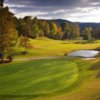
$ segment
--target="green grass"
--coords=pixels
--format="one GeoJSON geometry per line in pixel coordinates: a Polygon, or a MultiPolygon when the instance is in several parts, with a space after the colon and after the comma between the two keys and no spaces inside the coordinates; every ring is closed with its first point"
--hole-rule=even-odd
{"type": "Polygon", "coordinates": [[[86,63],[87,62],[83,62],[76,59],[68,58],[59,58],[55,59],[39,60],[38,60],[23,62],[13,63],[2,65],[0,65],[0,95],[3,96],[13,96],[17,97],[24,96],[32,96],[32,97],[44,95],[57,95],[58,93],[62,94],[62,93],[71,91],[73,89],[79,85],[77,84],[81,84],[81,83],[88,75],[85,73],[84,73],[86,69],[84,67],[83,71],[82,69],[86,63]],[[79,66],[80,64],[81,66],[81,67],[79,66]]]}
{"type": "Polygon", "coordinates": [[[40,57],[49,56],[63,56],[68,53],[76,50],[85,49],[95,49],[100,47],[100,40],[95,41],[91,42],[88,42],[84,40],[67,40],[63,41],[59,40],[54,40],[46,38],[36,38],[38,39],[30,40],[31,46],[34,48],[29,48],[28,50],[28,54],[26,55],[20,55],[20,52],[24,51],[24,48],[18,45],[17,46],[15,49],[17,56],[14,57],[16,58],[31,57],[38,57],[42,56],[40,57]]]}
{"type": "Polygon", "coordinates": [[[99,67],[100,63],[100,58],[98,57],[94,60],[89,60],[86,61],[78,58],[66,57],[54,58],[48,59],[28,60],[27,58],[43,57],[48,56],[63,56],[68,53],[76,50],[85,49],[96,49],[100,48],[100,40],[93,41],[73,40],[62,41],[58,40],[54,40],[46,38],[36,38],[38,39],[30,40],[30,42],[33,48],[29,48],[28,53],[29,54],[23,55],[20,53],[25,49],[18,44],[16,45],[15,52],[16,50],[15,62],[10,63],[6,64],[1,64],[0,67],[0,100],[63,100],[92,100],[99,100],[100,92],[100,71],[99,67]],[[18,58],[26,59],[26,61],[17,61],[16,63],[16,59],[22,60],[18,58]]]}

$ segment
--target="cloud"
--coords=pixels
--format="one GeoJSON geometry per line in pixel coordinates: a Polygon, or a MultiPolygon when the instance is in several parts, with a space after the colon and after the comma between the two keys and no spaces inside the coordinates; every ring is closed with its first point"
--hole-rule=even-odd
{"type": "Polygon", "coordinates": [[[23,17],[27,15],[36,16],[40,18],[51,19],[59,19],[57,18],[64,19],[69,19],[73,21],[87,21],[92,22],[92,21],[97,22],[97,20],[93,17],[91,16],[96,16],[94,17],[99,18],[100,16],[100,0],[5,0],[5,6],[9,6],[11,11],[18,17],[23,17]],[[85,19],[86,17],[86,20],[85,19]],[[82,20],[83,19],[85,20],[82,20]]]}

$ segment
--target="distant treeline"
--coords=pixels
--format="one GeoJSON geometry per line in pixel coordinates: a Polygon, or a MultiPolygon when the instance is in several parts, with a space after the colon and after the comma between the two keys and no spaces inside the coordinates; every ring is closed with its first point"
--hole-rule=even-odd
{"type": "Polygon", "coordinates": [[[53,21],[49,21],[38,19],[36,18],[38,17],[33,18],[30,16],[26,16],[23,18],[19,18],[19,19],[15,17],[14,20],[17,32],[18,32],[18,35],[21,35],[26,36],[32,38],[41,37],[45,36],[49,38],[56,39],[84,39],[86,40],[94,38],[100,38],[100,27],[98,27],[94,29],[93,29],[90,27],[86,27],[81,31],[80,32],[80,28],[78,24],[79,23],[63,23],[60,25],[57,24],[53,21]]]}

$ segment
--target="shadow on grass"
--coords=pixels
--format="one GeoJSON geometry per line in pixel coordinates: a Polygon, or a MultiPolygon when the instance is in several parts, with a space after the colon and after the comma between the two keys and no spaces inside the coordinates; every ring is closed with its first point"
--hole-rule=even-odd
{"type": "Polygon", "coordinates": [[[98,62],[97,62],[90,67],[89,70],[93,70],[92,71],[100,69],[100,61],[98,62]]]}
{"type": "Polygon", "coordinates": [[[98,72],[96,76],[96,78],[100,78],[100,72],[98,72]]]}
{"type": "Polygon", "coordinates": [[[20,100],[18,99],[28,98],[25,100],[28,100],[30,98],[34,98],[42,96],[45,96],[45,94],[34,94],[32,95],[0,95],[0,100],[10,100],[17,99],[20,100]]]}

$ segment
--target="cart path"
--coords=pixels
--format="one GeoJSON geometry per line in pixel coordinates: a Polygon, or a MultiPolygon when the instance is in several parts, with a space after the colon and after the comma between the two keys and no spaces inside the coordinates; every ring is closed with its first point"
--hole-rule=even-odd
{"type": "Polygon", "coordinates": [[[50,59],[57,58],[61,58],[65,56],[50,56],[48,57],[38,57],[26,58],[21,58],[12,60],[15,62],[16,61],[22,61],[33,60],[46,59],[50,59]]]}

